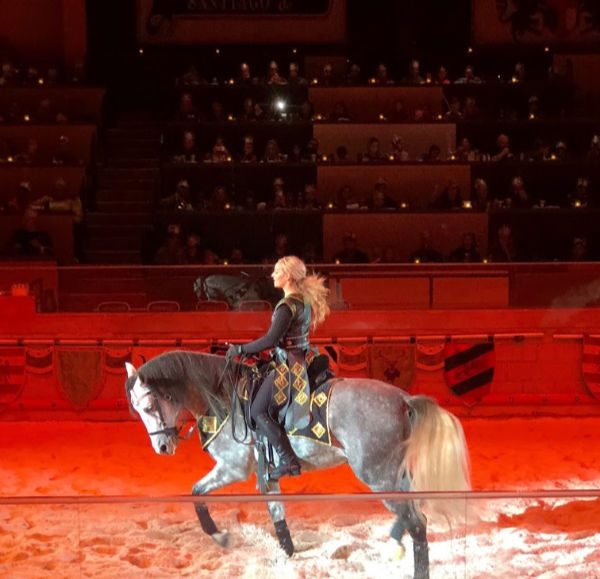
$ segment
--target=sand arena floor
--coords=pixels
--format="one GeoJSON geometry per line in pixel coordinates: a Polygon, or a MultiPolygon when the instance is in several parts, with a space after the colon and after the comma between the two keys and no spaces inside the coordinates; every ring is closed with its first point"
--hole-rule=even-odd
{"type": "MultiPolygon", "coordinates": [[[[411,541],[406,540],[407,554],[397,560],[397,545],[387,536],[394,517],[377,501],[289,503],[286,515],[298,553],[289,560],[278,547],[265,506],[227,501],[227,494],[255,493],[254,479],[223,489],[223,502],[211,507],[216,523],[234,534],[234,548],[226,552],[202,534],[191,504],[173,502],[85,505],[9,505],[0,503],[0,577],[20,578],[55,577],[233,577],[290,578],[412,576],[411,541]]],[[[600,578],[600,418],[508,418],[463,420],[471,457],[474,490],[527,492],[541,490],[594,489],[598,492],[585,499],[505,499],[468,501],[464,508],[469,524],[461,520],[450,528],[445,520],[433,517],[429,526],[431,578],[474,577],[600,578]]],[[[211,468],[212,459],[202,451],[196,437],[182,443],[173,458],[154,455],[142,422],[93,423],[75,422],[12,423],[0,421],[1,497],[91,496],[118,495],[159,497],[189,494],[192,484],[211,468]]],[[[352,493],[365,491],[346,466],[282,481],[283,493],[352,493]]]]}

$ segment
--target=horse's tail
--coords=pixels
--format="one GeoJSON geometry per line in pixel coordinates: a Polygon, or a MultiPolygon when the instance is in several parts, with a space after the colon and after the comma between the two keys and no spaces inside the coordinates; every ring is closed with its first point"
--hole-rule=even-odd
{"type": "Polygon", "coordinates": [[[411,491],[465,491],[470,489],[470,465],[467,447],[462,427],[459,421],[454,415],[442,408],[430,397],[420,395],[410,398],[408,402],[414,413],[412,433],[406,442],[405,453],[401,466],[401,473],[409,479],[411,491]]]}

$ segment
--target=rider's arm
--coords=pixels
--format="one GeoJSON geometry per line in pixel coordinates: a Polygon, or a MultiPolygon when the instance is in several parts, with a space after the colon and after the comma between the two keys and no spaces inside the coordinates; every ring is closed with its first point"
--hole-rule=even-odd
{"type": "Polygon", "coordinates": [[[267,333],[262,337],[241,346],[242,353],[247,355],[255,354],[267,349],[271,349],[278,345],[286,333],[293,316],[290,307],[285,304],[281,304],[275,311],[271,325],[267,333]]]}

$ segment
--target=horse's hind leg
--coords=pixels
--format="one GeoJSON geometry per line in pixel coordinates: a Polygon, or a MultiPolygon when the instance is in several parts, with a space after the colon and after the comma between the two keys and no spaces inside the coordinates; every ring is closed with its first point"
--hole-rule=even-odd
{"type": "Polygon", "coordinates": [[[429,565],[428,544],[426,530],[426,519],[423,513],[418,511],[414,501],[409,501],[395,502],[385,501],[385,505],[398,516],[390,532],[391,537],[400,543],[405,533],[408,532],[412,539],[413,543],[414,565],[414,579],[429,579],[429,565]]]}
{"type": "MultiPolygon", "coordinates": [[[[290,532],[285,517],[285,513],[284,504],[279,501],[269,501],[267,504],[270,515],[274,525],[278,541],[281,547],[288,556],[292,556],[294,552],[294,547],[290,532]]],[[[278,494],[280,491],[279,483],[275,481],[269,481],[266,487],[266,491],[268,494],[273,493],[278,494]]]]}

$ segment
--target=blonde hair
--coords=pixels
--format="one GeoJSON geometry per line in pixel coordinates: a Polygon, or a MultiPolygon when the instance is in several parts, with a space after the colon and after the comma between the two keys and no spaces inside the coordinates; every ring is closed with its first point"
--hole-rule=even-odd
{"type": "Polygon", "coordinates": [[[286,274],[290,276],[293,284],[300,294],[307,298],[312,310],[312,320],[311,325],[313,330],[322,323],[330,311],[327,301],[329,294],[329,289],[325,286],[326,280],[322,276],[316,275],[307,275],[307,271],[306,266],[302,260],[295,256],[291,255],[280,258],[276,264],[286,274]]]}

